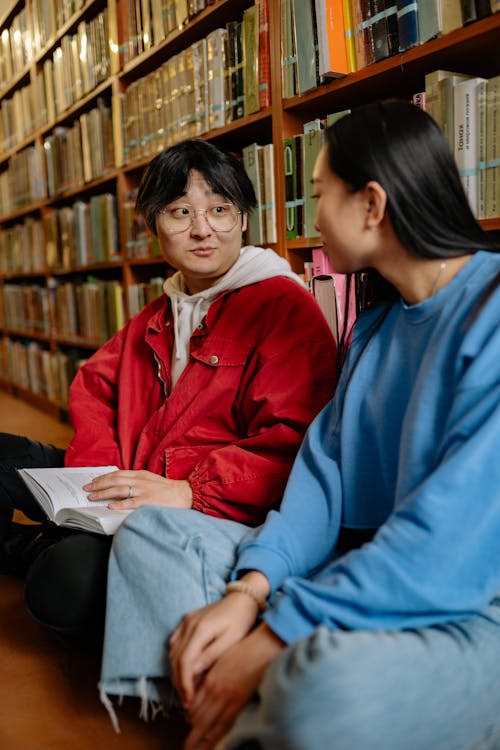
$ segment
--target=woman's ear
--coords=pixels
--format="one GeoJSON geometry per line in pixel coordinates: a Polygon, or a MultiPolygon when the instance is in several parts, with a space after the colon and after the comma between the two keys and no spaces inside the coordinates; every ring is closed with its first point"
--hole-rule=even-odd
{"type": "Polygon", "coordinates": [[[242,230],[240,231],[244,232],[246,231],[248,223],[248,214],[246,213],[242,213],[242,230]]]}
{"type": "Polygon", "coordinates": [[[385,191],[379,183],[375,181],[369,181],[364,188],[364,196],[366,208],[366,219],[368,227],[374,227],[379,225],[384,218],[387,204],[387,196],[385,191]]]}

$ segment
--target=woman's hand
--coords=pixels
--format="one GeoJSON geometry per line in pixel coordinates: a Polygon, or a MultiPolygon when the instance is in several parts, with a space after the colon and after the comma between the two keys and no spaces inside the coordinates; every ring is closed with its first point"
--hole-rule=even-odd
{"type": "Polygon", "coordinates": [[[185,616],[170,638],[170,650],[169,655],[172,671],[172,679],[184,706],[188,709],[195,695],[196,687],[201,677],[230,646],[239,641],[246,635],[254,624],[258,613],[258,606],[248,595],[233,593],[217,602],[192,612],[185,616]]]}
{"type": "Polygon", "coordinates": [[[229,731],[239,713],[257,689],[268,666],[286,645],[270,630],[266,624],[262,623],[249,635],[238,643],[229,648],[206,674],[197,689],[193,700],[187,709],[192,726],[183,750],[212,750],[220,739],[229,731]]]}
{"type": "Polygon", "coordinates": [[[192,508],[192,491],[188,480],[173,480],[145,470],[134,471],[118,470],[95,478],[88,484],[83,486],[84,490],[90,493],[87,498],[91,501],[110,500],[108,507],[112,509],[134,509],[145,504],[150,504],[181,508],[192,508]]]}

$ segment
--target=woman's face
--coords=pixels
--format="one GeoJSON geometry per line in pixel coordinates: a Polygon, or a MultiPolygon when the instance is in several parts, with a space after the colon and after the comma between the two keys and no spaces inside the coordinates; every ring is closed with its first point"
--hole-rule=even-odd
{"type": "Polygon", "coordinates": [[[242,244],[242,233],[246,228],[247,219],[245,215],[238,215],[235,226],[229,231],[217,232],[210,226],[203,211],[229,202],[224,196],[214,193],[201,173],[196,170],[191,170],[185,192],[166,207],[170,210],[187,208],[196,211],[195,218],[188,228],[180,232],[173,233],[167,229],[163,213],[156,216],[156,229],[161,250],[166,261],[176,269],[181,271],[190,292],[195,293],[210,287],[231,268],[239,256],[242,244]]]}
{"type": "Polygon", "coordinates": [[[324,248],[337,272],[348,273],[363,269],[369,265],[367,255],[366,230],[367,199],[364,191],[352,192],[344,182],[331,171],[328,162],[326,145],[319,153],[313,172],[313,188],[317,202],[314,226],[319,232],[324,248]]]}

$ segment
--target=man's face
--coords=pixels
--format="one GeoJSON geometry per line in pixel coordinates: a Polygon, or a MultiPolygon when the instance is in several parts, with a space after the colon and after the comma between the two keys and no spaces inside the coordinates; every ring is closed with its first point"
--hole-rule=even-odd
{"type": "Polygon", "coordinates": [[[239,256],[242,244],[242,233],[246,228],[247,216],[239,214],[234,227],[228,231],[215,231],[210,225],[203,211],[212,209],[216,206],[230,203],[224,196],[215,193],[198,170],[191,170],[184,194],[164,207],[172,214],[174,208],[180,215],[189,213],[183,207],[196,212],[194,220],[187,228],[180,232],[169,230],[164,212],[156,216],[156,226],[159,243],[165,260],[176,269],[182,272],[190,293],[195,293],[210,287],[231,268],[239,256]]]}

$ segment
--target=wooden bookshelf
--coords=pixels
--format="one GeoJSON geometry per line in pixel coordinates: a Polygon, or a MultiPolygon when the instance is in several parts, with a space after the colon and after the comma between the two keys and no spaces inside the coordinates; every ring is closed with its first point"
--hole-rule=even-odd
{"type": "MultiPolygon", "coordinates": [[[[0,229],[9,232],[29,220],[41,223],[46,243],[48,217],[56,210],[88,203],[96,196],[107,195],[116,199],[117,245],[114,260],[90,260],[86,263],[71,262],[68,268],[50,267],[47,246],[44,269],[10,270],[0,258],[0,386],[28,398],[30,392],[6,377],[9,355],[7,339],[17,342],[35,341],[52,355],[68,355],[76,366],[79,358],[85,359],[98,345],[97,338],[58,334],[52,301],[58,284],[107,283],[123,290],[123,310],[117,316],[129,316],[128,289],[168,272],[162,258],[152,252],[136,256],[128,248],[127,222],[130,218],[130,198],[154,152],[129,161],[124,151],[123,132],[116,120],[129,86],[159,71],[167,62],[231,21],[240,21],[255,0],[215,0],[193,17],[164,31],[164,38],[155,39],[154,21],[149,31],[154,41],[143,42],[144,51],[130,57],[131,44],[126,39],[131,22],[130,7],[141,10],[141,0],[52,0],[51,7],[58,21],[47,20],[42,34],[36,20],[38,0],[12,0],[0,15],[0,33],[18,22],[21,13],[34,42],[25,64],[16,68],[0,90],[0,106],[26,87],[35,87],[45,69],[60,67],[60,49],[72,49],[70,39],[87,32],[93,53],[101,57],[107,73],[101,81],[103,68],[93,70],[97,80],[90,87],[80,80],[81,93],[66,106],[56,102],[52,116],[43,121],[43,112],[31,112],[35,123],[31,131],[3,148],[0,140],[0,211],[2,207],[2,176],[17,158],[25,170],[38,151],[45,152],[52,137],[73,138],[72,130],[86,127],[98,108],[109,114],[115,157],[100,171],[65,188],[56,182],[55,192],[28,200],[0,214],[0,229]],[[20,288],[31,284],[46,288],[49,300],[49,334],[9,325],[6,315],[4,286],[17,284],[20,288]],[[106,27],[105,44],[101,37],[106,27]]],[[[390,96],[409,98],[416,92],[424,90],[425,75],[438,68],[487,77],[500,74],[498,42],[500,35],[500,12],[339,78],[330,81],[305,94],[286,99],[282,97],[281,24],[281,0],[268,0],[271,105],[199,135],[237,153],[251,143],[274,144],[274,160],[277,242],[272,246],[290,261],[295,270],[300,272],[317,244],[315,237],[286,240],[285,180],[283,165],[283,138],[300,134],[304,123],[359,104],[390,96]]],[[[33,392],[31,399],[65,415],[64,400],[33,392]]],[[[486,230],[500,233],[500,217],[481,221],[486,230]]],[[[47,165],[44,161],[42,177],[47,184],[47,165]]],[[[0,241],[0,254],[6,252],[0,241]]]]}

